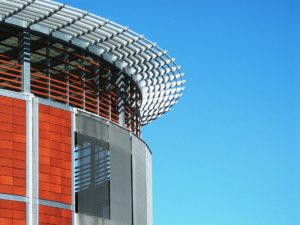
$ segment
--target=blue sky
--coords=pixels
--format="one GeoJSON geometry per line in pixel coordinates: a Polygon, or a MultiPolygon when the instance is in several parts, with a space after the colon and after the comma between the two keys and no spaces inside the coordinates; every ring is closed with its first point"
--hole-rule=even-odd
{"type": "Polygon", "coordinates": [[[300,108],[299,104],[300,96],[300,15],[300,3],[296,0],[236,0],[180,0],[125,1],[65,0],[63,2],[92,12],[129,27],[157,43],[181,64],[187,81],[184,96],[171,112],[144,128],[143,137],[149,144],[153,152],[153,175],[154,225],[300,225],[300,108]]]}

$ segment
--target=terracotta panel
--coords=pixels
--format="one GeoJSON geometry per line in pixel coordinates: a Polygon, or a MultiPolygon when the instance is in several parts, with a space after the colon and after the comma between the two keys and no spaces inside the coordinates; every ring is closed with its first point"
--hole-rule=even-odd
{"type": "MultiPolygon", "coordinates": [[[[64,139],[68,137],[62,137],[61,134],[53,133],[55,132],[50,132],[49,135],[49,140],[53,141],[60,142],[64,139]]],[[[66,142],[69,143],[71,142],[66,142]]]]}
{"type": "Polygon", "coordinates": [[[69,162],[65,161],[64,160],[61,164],[61,168],[69,170],[71,169],[71,164],[69,162]]]}
{"type": "Polygon", "coordinates": [[[63,138],[62,141],[64,144],[68,144],[71,143],[71,137],[67,137],[67,136],[63,138]]]}
{"type": "Polygon", "coordinates": [[[62,202],[63,200],[62,195],[59,193],[54,192],[50,192],[50,194],[49,194],[51,199],[54,201],[58,202],[62,202]]]}
{"type": "Polygon", "coordinates": [[[22,169],[26,169],[26,161],[25,160],[27,159],[22,160],[18,160],[16,159],[14,160],[13,161],[13,167],[15,168],[22,169]]]}
{"type": "Polygon", "coordinates": [[[62,127],[61,128],[61,135],[66,136],[71,136],[71,129],[70,128],[62,127]]]}
{"type": "Polygon", "coordinates": [[[4,158],[11,159],[13,156],[13,151],[12,150],[2,149],[1,150],[1,157],[4,158]]]}
{"type": "Polygon", "coordinates": [[[49,133],[49,131],[40,129],[39,131],[39,135],[40,139],[48,139],[49,133]]]}
{"type": "Polygon", "coordinates": [[[49,174],[54,175],[60,176],[61,178],[62,174],[62,169],[57,167],[53,167],[51,170],[50,172],[49,170],[49,174]]]}
{"type": "Polygon", "coordinates": [[[70,128],[71,127],[71,123],[69,119],[67,119],[61,118],[61,125],[64,127],[70,128]]]}
{"type": "MultiPolygon", "coordinates": [[[[0,130],[3,131],[12,132],[13,130],[13,124],[12,122],[4,121],[5,122],[0,122],[0,130]]],[[[4,114],[0,114],[1,115],[0,117],[4,114]]]]}
{"type": "Polygon", "coordinates": [[[62,111],[61,114],[61,118],[62,118],[66,119],[70,121],[71,120],[71,116],[70,112],[66,111],[62,111]]]}
{"type": "Polygon", "coordinates": [[[13,189],[12,185],[10,185],[0,184],[0,193],[8,194],[12,194],[13,193],[13,189]]]}
{"type": "Polygon", "coordinates": [[[24,100],[14,99],[13,100],[13,105],[16,107],[24,109],[26,108],[26,104],[24,100]]]}
{"type": "Polygon", "coordinates": [[[50,115],[47,117],[50,119],[50,123],[57,125],[61,125],[61,122],[59,117],[50,115]]]}
{"type": "Polygon", "coordinates": [[[61,176],[63,177],[70,178],[70,176],[71,170],[66,169],[62,169],[61,172],[61,176]]]}
{"type": "Polygon", "coordinates": [[[26,176],[26,170],[22,169],[20,169],[14,168],[12,171],[14,178],[24,178],[25,180],[26,176]]]}
{"type": "Polygon", "coordinates": [[[1,105],[1,114],[6,114],[13,115],[13,107],[11,105],[7,106],[9,105],[1,105]]]}
{"type": "Polygon", "coordinates": [[[62,152],[58,150],[53,150],[53,148],[50,152],[50,157],[54,159],[60,159],[58,160],[62,159],[66,160],[65,159],[64,157],[63,159],[62,152]]]}
{"type": "Polygon", "coordinates": [[[9,167],[0,166],[0,175],[14,176],[13,175],[13,168],[9,167]]]}
{"type": "Polygon", "coordinates": [[[13,104],[13,98],[12,98],[1,96],[0,100],[1,100],[0,106],[1,105],[5,105],[12,106],[13,104]]]}
{"type": "Polygon", "coordinates": [[[13,160],[8,158],[0,158],[0,165],[6,167],[13,167],[13,160]]]}
{"type": "Polygon", "coordinates": [[[66,186],[67,187],[71,187],[71,178],[67,178],[62,180],[62,185],[66,186]]]}
{"type": "Polygon", "coordinates": [[[22,118],[26,117],[26,112],[25,114],[24,109],[19,108],[15,107],[14,106],[13,111],[12,113],[14,117],[15,116],[24,117],[22,118]]]}
{"type": "Polygon", "coordinates": [[[12,185],[13,183],[13,177],[12,176],[8,176],[0,175],[0,180],[2,184],[7,185],[12,185]]]}
{"type": "Polygon", "coordinates": [[[13,149],[17,151],[21,151],[26,152],[26,145],[27,144],[23,143],[14,142],[13,145],[13,149]]]}
{"type": "Polygon", "coordinates": [[[61,216],[65,218],[72,218],[72,214],[71,214],[70,210],[61,210],[61,216]]]}
{"type": "Polygon", "coordinates": [[[21,210],[25,211],[26,209],[26,204],[21,202],[11,201],[12,205],[12,208],[16,210],[21,210]]]}
{"type": "Polygon", "coordinates": [[[12,210],[11,209],[1,208],[0,209],[0,218],[12,218],[12,210]]]}
{"type": "Polygon", "coordinates": [[[26,212],[25,211],[13,210],[13,219],[24,220],[26,219],[26,212]]]}
{"type": "Polygon", "coordinates": [[[0,225],[5,224],[5,225],[9,224],[16,225],[25,225],[26,223],[26,207],[25,203],[21,202],[5,200],[0,200],[0,225]]]}
{"type": "Polygon", "coordinates": [[[41,138],[39,138],[39,146],[42,147],[49,148],[50,147],[50,143],[49,140],[41,138]]]}
{"type": "Polygon", "coordinates": [[[61,134],[61,130],[63,127],[61,125],[51,124],[49,126],[49,131],[54,133],[58,133],[61,134]]]}
{"type": "Polygon", "coordinates": [[[49,182],[50,180],[50,175],[49,174],[45,174],[40,172],[39,175],[39,180],[45,182],[49,182]]]}
{"type": "Polygon", "coordinates": [[[12,209],[13,207],[13,202],[8,200],[0,200],[0,208],[12,209]]]}
{"type": "MultiPolygon", "coordinates": [[[[48,122],[50,120],[50,116],[46,114],[40,113],[39,114],[39,121],[44,122],[48,122]]],[[[42,107],[39,107],[40,110],[42,107]]]]}
{"type": "Polygon", "coordinates": [[[50,141],[49,140],[49,145],[50,149],[61,150],[61,143],[60,142],[50,141]]]}
{"type": "Polygon", "coordinates": [[[39,217],[39,223],[40,225],[43,224],[49,224],[50,219],[50,215],[40,214],[39,217]]]}
{"type": "Polygon", "coordinates": [[[56,201],[68,204],[71,204],[71,198],[67,196],[71,196],[72,190],[65,187],[63,183],[71,183],[71,133],[70,128],[62,127],[61,122],[61,118],[64,117],[65,122],[70,124],[70,112],[66,111],[60,109],[42,105],[39,105],[39,160],[40,169],[39,188],[40,198],[45,200],[56,201]],[[62,170],[67,169],[67,172],[62,170]],[[66,193],[67,197],[64,197],[66,193]],[[68,117],[69,121],[67,121],[68,117]]]}
{"type": "Polygon", "coordinates": [[[68,186],[62,186],[61,193],[65,195],[65,196],[69,196],[70,192],[70,190],[71,186],[66,187],[68,186]]]}
{"type": "Polygon", "coordinates": [[[40,205],[39,212],[39,225],[43,225],[47,224],[47,225],[51,224],[56,225],[71,225],[72,223],[72,214],[71,210],[62,209],[53,207],[45,206],[40,205]]]}
{"type": "MultiPolygon", "coordinates": [[[[13,115],[3,114],[1,114],[0,121],[0,122],[11,123],[12,123],[13,119],[13,115]]],[[[0,107],[1,109],[1,105],[0,107]]]]}
{"type": "Polygon", "coordinates": [[[15,186],[22,187],[24,183],[25,181],[26,183],[26,179],[22,178],[13,178],[13,185],[15,186]]]}
{"type": "Polygon", "coordinates": [[[12,221],[14,221],[12,219],[2,218],[0,218],[0,225],[13,225],[12,221]]]}
{"type": "Polygon", "coordinates": [[[61,223],[62,222],[62,218],[53,216],[51,217],[50,218],[50,224],[55,224],[56,225],[61,223]]]}
{"type": "Polygon", "coordinates": [[[39,184],[39,189],[42,190],[48,191],[50,188],[50,183],[46,182],[44,182],[40,181],[39,184]]]}
{"type": "MultiPolygon", "coordinates": [[[[39,151],[40,149],[39,153],[40,155],[46,157],[49,161],[49,155],[50,157],[51,150],[47,148],[40,147],[39,151]]],[[[47,164],[49,164],[48,162],[47,164]]]]}
{"type": "Polygon", "coordinates": [[[12,139],[12,135],[13,133],[12,132],[2,131],[0,129],[0,139],[2,140],[6,140],[11,141],[12,139]]]}
{"type": "Polygon", "coordinates": [[[62,185],[50,184],[50,190],[53,192],[57,193],[61,193],[62,185]]]}
{"type": "Polygon", "coordinates": [[[70,152],[71,146],[70,144],[62,144],[61,146],[61,150],[68,153],[70,152]]]}
{"type": "MultiPolygon", "coordinates": [[[[24,161],[25,158],[26,160],[26,153],[24,152],[20,152],[16,153],[16,151],[14,155],[15,159],[24,161]]],[[[24,165],[25,167],[25,164],[24,165]]]]}
{"type": "Polygon", "coordinates": [[[42,114],[50,114],[50,107],[48,106],[44,105],[41,107],[39,107],[39,113],[42,114]]]}
{"type": "Polygon", "coordinates": [[[13,136],[13,141],[22,143],[26,143],[26,136],[27,135],[23,134],[14,133],[13,136]]]}
{"type": "Polygon", "coordinates": [[[13,124],[13,132],[19,134],[25,134],[26,132],[26,126],[23,125],[13,124]]]}
{"type": "Polygon", "coordinates": [[[61,152],[61,154],[60,154],[62,158],[66,161],[71,161],[71,157],[72,157],[70,153],[61,152]]]}
{"type": "Polygon", "coordinates": [[[49,167],[49,166],[41,164],[39,166],[39,172],[48,174],[48,173],[52,172],[51,171],[49,167]]]}
{"type": "Polygon", "coordinates": [[[60,176],[49,175],[50,179],[50,182],[56,184],[61,184],[62,182],[62,178],[64,180],[66,179],[64,179],[60,176]]]}
{"type": "Polygon", "coordinates": [[[26,225],[26,221],[22,220],[20,220],[14,219],[13,222],[14,225],[26,225]]]}
{"type": "Polygon", "coordinates": [[[18,195],[25,196],[26,194],[26,188],[25,187],[21,187],[13,186],[13,193],[14,195],[18,195]]]}
{"type": "Polygon", "coordinates": [[[50,115],[51,115],[55,116],[60,117],[63,110],[57,109],[59,108],[50,107],[50,115]]]}
{"type": "Polygon", "coordinates": [[[44,190],[38,190],[40,191],[39,194],[40,199],[51,199],[52,200],[50,195],[51,193],[51,192],[44,190]]]}
{"type": "Polygon", "coordinates": [[[50,127],[50,124],[47,122],[39,121],[39,130],[41,131],[42,130],[49,131],[50,127]]]}
{"type": "Polygon", "coordinates": [[[0,148],[3,149],[11,149],[12,151],[13,147],[13,141],[1,140],[0,138],[0,148]]]}
{"type": "Polygon", "coordinates": [[[69,194],[68,196],[66,195],[62,195],[62,200],[63,202],[67,202],[71,203],[72,202],[72,198],[69,194]]]}
{"type": "Polygon", "coordinates": [[[14,116],[13,120],[14,122],[14,124],[22,125],[25,126],[26,122],[25,118],[17,116],[14,116]]]}
{"type": "Polygon", "coordinates": [[[23,196],[25,195],[25,189],[26,183],[25,179],[26,159],[26,127],[25,129],[26,123],[26,112],[25,108],[26,104],[24,100],[16,100],[11,98],[0,96],[0,149],[1,153],[0,162],[0,193],[12,194],[16,193],[23,196]]]}

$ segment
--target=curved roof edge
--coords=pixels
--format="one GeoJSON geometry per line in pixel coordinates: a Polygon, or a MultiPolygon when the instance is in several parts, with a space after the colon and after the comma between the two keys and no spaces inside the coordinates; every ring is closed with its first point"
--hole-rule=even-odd
{"type": "Polygon", "coordinates": [[[184,81],[180,68],[168,54],[154,43],[150,41],[143,36],[123,26],[106,19],[85,11],[78,9],[50,0],[0,0],[0,22],[17,26],[23,28],[28,28],[34,31],[48,35],[67,42],[86,50],[101,57],[105,60],[113,64],[135,80],[141,90],[143,99],[142,101],[141,114],[142,124],[144,125],[160,117],[171,109],[182,95],[184,81]]]}

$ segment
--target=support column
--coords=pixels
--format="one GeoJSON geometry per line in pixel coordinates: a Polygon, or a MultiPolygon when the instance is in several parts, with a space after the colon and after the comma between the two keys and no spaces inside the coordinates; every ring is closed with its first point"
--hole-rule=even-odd
{"type": "Polygon", "coordinates": [[[75,174],[75,166],[76,168],[75,159],[75,151],[76,145],[75,141],[76,123],[76,114],[77,112],[75,108],[73,108],[71,112],[71,137],[72,143],[71,141],[71,146],[72,156],[71,154],[72,162],[72,225],[78,225],[78,215],[79,214],[75,213],[75,174]]]}
{"type": "Polygon", "coordinates": [[[22,92],[29,93],[30,93],[30,34],[29,30],[24,30],[21,35],[20,42],[20,61],[22,65],[22,92]]]}
{"type": "Polygon", "coordinates": [[[50,57],[51,51],[51,44],[49,40],[47,41],[46,56],[46,72],[48,79],[48,99],[51,99],[51,61],[50,57]]]}
{"type": "MultiPolygon", "coordinates": [[[[85,85],[86,79],[86,75],[83,69],[81,69],[80,72],[80,76],[82,80],[83,94],[83,108],[85,111],[86,107],[86,83],[85,85]]],[[[80,61],[80,67],[82,68],[86,67],[85,66],[86,61],[82,59],[80,61]]]]}
{"type": "Polygon", "coordinates": [[[126,100],[125,89],[125,74],[121,72],[117,81],[117,85],[119,89],[119,98],[118,105],[119,119],[119,123],[121,126],[125,126],[125,104],[126,100]]]}
{"type": "Polygon", "coordinates": [[[39,217],[39,105],[38,98],[33,98],[32,105],[32,129],[33,127],[32,134],[32,224],[34,225],[38,225],[39,217]]]}
{"type": "Polygon", "coordinates": [[[26,224],[29,225],[33,225],[33,173],[33,169],[32,165],[33,163],[32,144],[33,134],[32,136],[33,126],[32,120],[33,114],[33,98],[30,94],[27,99],[26,102],[26,203],[26,224]]]}
{"type": "MultiPolygon", "coordinates": [[[[100,104],[100,79],[99,77],[101,76],[100,71],[100,67],[97,65],[95,65],[94,68],[94,72],[96,75],[94,79],[94,81],[97,86],[97,112],[98,116],[100,112],[99,102],[100,104]]],[[[100,65],[101,63],[100,64],[99,60],[97,60],[96,63],[100,65]]]]}
{"type": "Polygon", "coordinates": [[[67,74],[67,78],[66,76],[67,82],[67,102],[69,105],[70,101],[70,77],[69,73],[70,69],[70,65],[68,64],[69,62],[69,58],[70,58],[68,53],[67,50],[68,49],[67,46],[64,46],[64,60],[65,64],[64,69],[67,74]]]}

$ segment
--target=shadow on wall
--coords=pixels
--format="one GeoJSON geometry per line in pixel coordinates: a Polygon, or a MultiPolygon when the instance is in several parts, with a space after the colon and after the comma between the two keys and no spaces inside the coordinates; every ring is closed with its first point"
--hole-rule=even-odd
{"type": "Polygon", "coordinates": [[[81,134],[77,133],[77,140],[75,154],[75,178],[76,204],[76,212],[82,214],[91,216],[89,220],[90,223],[93,217],[99,217],[94,219],[98,221],[100,217],[106,219],[110,219],[110,209],[109,205],[110,201],[110,195],[109,191],[110,185],[110,160],[107,142],[81,134]]]}

